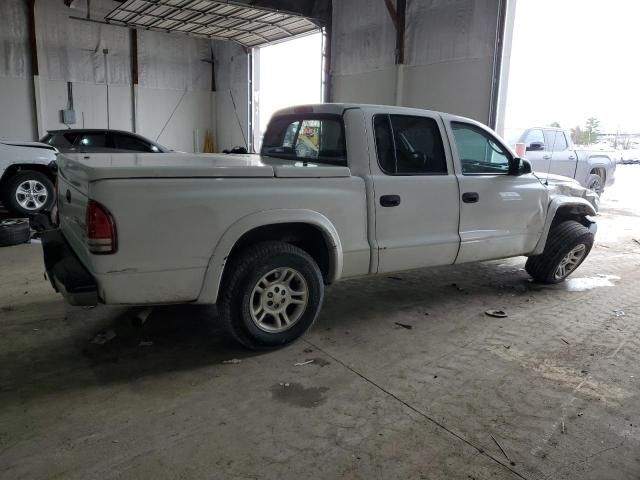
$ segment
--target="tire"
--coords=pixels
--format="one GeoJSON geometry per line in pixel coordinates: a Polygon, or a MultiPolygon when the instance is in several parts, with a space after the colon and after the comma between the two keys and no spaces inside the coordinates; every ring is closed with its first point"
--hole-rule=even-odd
{"type": "Polygon", "coordinates": [[[604,192],[604,188],[603,179],[599,175],[595,174],[590,174],[586,182],[587,188],[591,190],[600,195],[604,192]]]}
{"type": "Polygon", "coordinates": [[[55,191],[54,186],[49,177],[38,171],[29,170],[27,171],[21,171],[6,181],[5,186],[4,204],[11,212],[18,216],[28,216],[43,212],[49,211],[55,203],[55,191]]]}
{"type": "Polygon", "coordinates": [[[304,334],[316,321],[323,302],[324,288],[322,273],[313,258],[302,249],[283,242],[264,242],[251,247],[240,254],[238,259],[228,264],[229,272],[223,282],[220,300],[218,305],[219,314],[226,329],[236,341],[245,347],[254,350],[272,349],[286,345],[294,341],[304,334]],[[283,320],[289,319],[289,325],[283,320]]]}
{"type": "Polygon", "coordinates": [[[0,222],[0,247],[9,246],[26,243],[30,240],[31,236],[29,221],[26,219],[6,219],[1,221],[0,222]]]}
{"type": "Polygon", "coordinates": [[[550,231],[543,253],[540,255],[529,257],[524,268],[534,280],[546,284],[556,284],[563,281],[576,270],[588,255],[593,245],[595,235],[577,221],[569,220],[558,224],[550,231]],[[565,270],[560,270],[561,264],[565,262],[565,270]],[[567,263],[570,253],[572,260],[567,263]]]}

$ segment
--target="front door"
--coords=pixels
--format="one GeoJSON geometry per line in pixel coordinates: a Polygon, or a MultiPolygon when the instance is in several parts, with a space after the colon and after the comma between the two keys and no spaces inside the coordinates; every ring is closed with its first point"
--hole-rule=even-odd
{"type": "Polygon", "coordinates": [[[371,161],[371,174],[374,186],[375,208],[375,235],[379,251],[378,273],[389,272],[431,266],[452,264],[455,260],[460,242],[458,230],[459,208],[459,192],[450,154],[445,152],[443,141],[444,128],[440,117],[426,113],[415,115],[389,115],[385,113],[374,115],[372,119],[376,148],[376,161],[371,161]]]}
{"type": "Polygon", "coordinates": [[[548,148],[542,129],[536,128],[528,131],[527,135],[525,139],[526,151],[525,157],[532,165],[534,172],[547,172],[550,166],[551,155],[547,150],[548,148]]]}
{"type": "Polygon", "coordinates": [[[461,244],[456,263],[461,263],[524,255],[533,251],[543,229],[547,205],[548,191],[532,173],[518,176],[509,174],[510,153],[490,131],[476,124],[455,120],[447,122],[456,162],[456,170],[460,187],[460,231],[461,244]]]}
{"type": "Polygon", "coordinates": [[[570,178],[574,178],[576,169],[577,162],[576,153],[570,149],[564,132],[560,130],[550,129],[545,129],[544,133],[546,140],[546,148],[547,152],[551,157],[550,173],[565,176],[570,178]]]}

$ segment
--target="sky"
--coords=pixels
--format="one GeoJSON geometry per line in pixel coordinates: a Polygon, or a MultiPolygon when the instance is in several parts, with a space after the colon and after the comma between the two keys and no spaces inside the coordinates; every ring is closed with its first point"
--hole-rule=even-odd
{"type": "Polygon", "coordinates": [[[260,126],[263,132],[272,114],[278,109],[295,105],[321,102],[321,61],[322,35],[319,33],[286,42],[265,47],[260,49],[260,89],[258,93],[259,115],[260,126]]]}
{"type": "Polygon", "coordinates": [[[608,133],[623,132],[640,132],[640,41],[640,0],[517,0],[516,14],[505,120],[506,128],[521,128],[537,125],[547,125],[555,121],[567,129],[584,124],[587,118],[593,116],[601,119],[601,130],[608,133]]]}

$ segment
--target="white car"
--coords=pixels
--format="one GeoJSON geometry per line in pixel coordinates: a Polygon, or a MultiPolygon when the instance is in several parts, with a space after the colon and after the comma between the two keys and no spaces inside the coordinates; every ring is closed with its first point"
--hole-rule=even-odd
{"type": "Polygon", "coordinates": [[[216,304],[223,322],[237,341],[250,348],[269,348],[287,344],[302,335],[316,320],[323,301],[325,285],[360,276],[526,255],[526,270],[534,279],[546,283],[560,283],[585,260],[594,242],[597,194],[564,177],[547,182],[532,172],[530,163],[517,157],[493,131],[475,121],[442,113],[398,107],[329,104],[289,108],[276,113],[266,130],[261,155],[177,154],[60,154],[59,159],[58,195],[59,227],[43,234],[45,266],[53,287],[75,305],[115,304],[144,305],[185,303],[216,304]],[[298,149],[303,134],[310,125],[315,129],[314,148],[298,149]]]}
{"type": "Polygon", "coordinates": [[[615,178],[617,152],[610,150],[590,150],[578,149],[573,143],[570,135],[561,128],[549,127],[535,127],[524,129],[515,129],[508,132],[507,136],[510,146],[514,147],[518,143],[525,144],[526,151],[525,158],[531,162],[534,170],[542,175],[549,173],[576,179],[583,186],[592,190],[599,194],[603,193],[605,187],[613,185],[615,178]]]}
{"type": "Polygon", "coordinates": [[[15,215],[23,217],[50,210],[55,202],[55,191],[54,186],[56,166],[56,148],[42,143],[34,142],[18,142],[0,141],[0,198],[7,209],[15,215]]]}

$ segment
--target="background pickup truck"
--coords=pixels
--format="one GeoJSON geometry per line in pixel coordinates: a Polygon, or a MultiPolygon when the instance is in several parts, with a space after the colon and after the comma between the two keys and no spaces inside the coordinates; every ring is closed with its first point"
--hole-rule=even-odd
{"type": "Polygon", "coordinates": [[[524,143],[526,147],[526,159],[532,163],[533,169],[541,175],[548,173],[559,175],[575,179],[583,186],[600,194],[604,191],[605,187],[614,184],[616,165],[616,156],[614,151],[580,150],[573,143],[570,135],[560,128],[546,127],[537,127],[525,129],[518,129],[508,132],[509,143],[513,148],[518,143],[524,143]]]}
{"type": "Polygon", "coordinates": [[[59,227],[42,234],[46,269],[53,286],[73,304],[120,304],[217,303],[220,318],[237,341],[250,348],[271,348],[291,342],[308,330],[319,314],[325,286],[352,277],[524,255],[529,256],[525,269],[539,282],[560,283],[586,258],[593,244],[596,195],[569,178],[544,182],[489,129],[475,121],[442,113],[407,108],[333,104],[296,107],[278,112],[272,119],[265,134],[261,155],[123,154],[60,154],[59,159],[59,227]]]}

